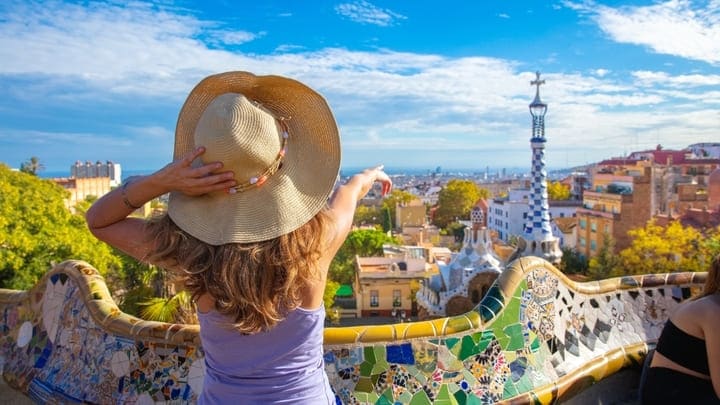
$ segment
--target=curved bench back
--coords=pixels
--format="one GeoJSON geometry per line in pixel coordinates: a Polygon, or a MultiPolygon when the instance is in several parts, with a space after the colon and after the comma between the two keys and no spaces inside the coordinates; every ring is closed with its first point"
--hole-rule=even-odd
{"type": "MultiPolygon", "coordinates": [[[[524,403],[552,403],[565,398],[628,365],[641,363],[649,345],[653,346],[671,310],[690,295],[690,288],[704,283],[705,273],[678,273],[617,278],[587,283],[574,283],[548,262],[538,258],[522,258],[510,263],[475,310],[459,316],[428,321],[387,325],[325,328],[325,368],[340,403],[385,404],[467,404],[501,402],[524,403]]],[[[119,311],[102,278],[94,268],[83,261],[67,261],[55,266],[31,291],[0,290],[0,366],[5,382],[39,402],[144,403],[165,402],[194,403],[202,387],[204,365],[198,326],[145,321],[119,311]]]]}

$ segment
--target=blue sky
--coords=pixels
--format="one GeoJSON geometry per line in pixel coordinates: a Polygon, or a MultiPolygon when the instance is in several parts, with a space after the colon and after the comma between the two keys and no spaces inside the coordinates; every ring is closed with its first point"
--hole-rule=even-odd
{"type": "Polygon", "coordinates": [[[662,144],[666,148],[683,148],[692,143],[720,141],[720,0],[694,1],[415,1],[232,1],[88,2],[3,0],[0,6],[0,161],[15,167],[32,156],[38,156],[48,171],[67,170],[77,160],[114,160],[130,170],[158,169],[172,158],[173,133],[178,111],[191,88],[207,74],[243,69],[258,74],[278,74],[302,80],[325,96],[335,113],[342,139],[343,167],[360,167],[383,163],[388,167],[470,169],[530,167],[530,116],[527,107],[535,95],[530,82],[538,69],[546,81],[540,94],[549,107],[546,117],[547,166],[555,168],[585,164],[662,144]]]}

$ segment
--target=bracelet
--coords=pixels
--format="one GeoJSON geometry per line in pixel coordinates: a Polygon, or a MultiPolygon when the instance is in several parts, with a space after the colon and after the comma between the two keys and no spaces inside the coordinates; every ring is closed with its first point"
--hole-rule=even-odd
{"type": "Polygon", "coordinates": [[[143,206],[136,206],[131,203],[127,197],[126,192],[127,186],[132,182],[128,179],[129,180],[122,184],[121,191],[122,200],[125,206],[130,209],[135,210],[136,210],[142,207],[143,206]]]}

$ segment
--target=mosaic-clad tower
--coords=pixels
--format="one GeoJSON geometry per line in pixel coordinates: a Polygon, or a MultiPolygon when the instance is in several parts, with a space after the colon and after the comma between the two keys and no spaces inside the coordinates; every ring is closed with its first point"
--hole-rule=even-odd
{"type": "Polygon", "coordinates": [[[525,233],[523,238],[525,242],[523,256],[539,256],[555,264],[559,264],[562,253],[559,247],[559,241],[552,233],[550,218],[547,187],[547,177],[544,154],[546,141],[544,119],[547,109],[547,105],[541,101],[539,90],[541,85],[545,83],[545,80],[540,80],[540,72],[536,72],[536,79],[530,82],[536,87],[536,94],[533,102],[528,106],[532,117],[532,136],[530,140],[532,151],[531,182],[531,189],[525,233]]]}

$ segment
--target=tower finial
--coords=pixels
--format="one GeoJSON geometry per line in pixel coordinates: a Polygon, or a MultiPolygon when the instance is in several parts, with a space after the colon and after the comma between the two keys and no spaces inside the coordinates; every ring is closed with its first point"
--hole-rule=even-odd
{"type": "Polygon", "coordinates": [[[540,85],[545,84],[545,80],[541,80],[540,77],[540,72],[536,70],[536,79],[530,82],[530,84],[536,86],[536,92],[535,101],[540,101],[539,91],[540,85]]]}

